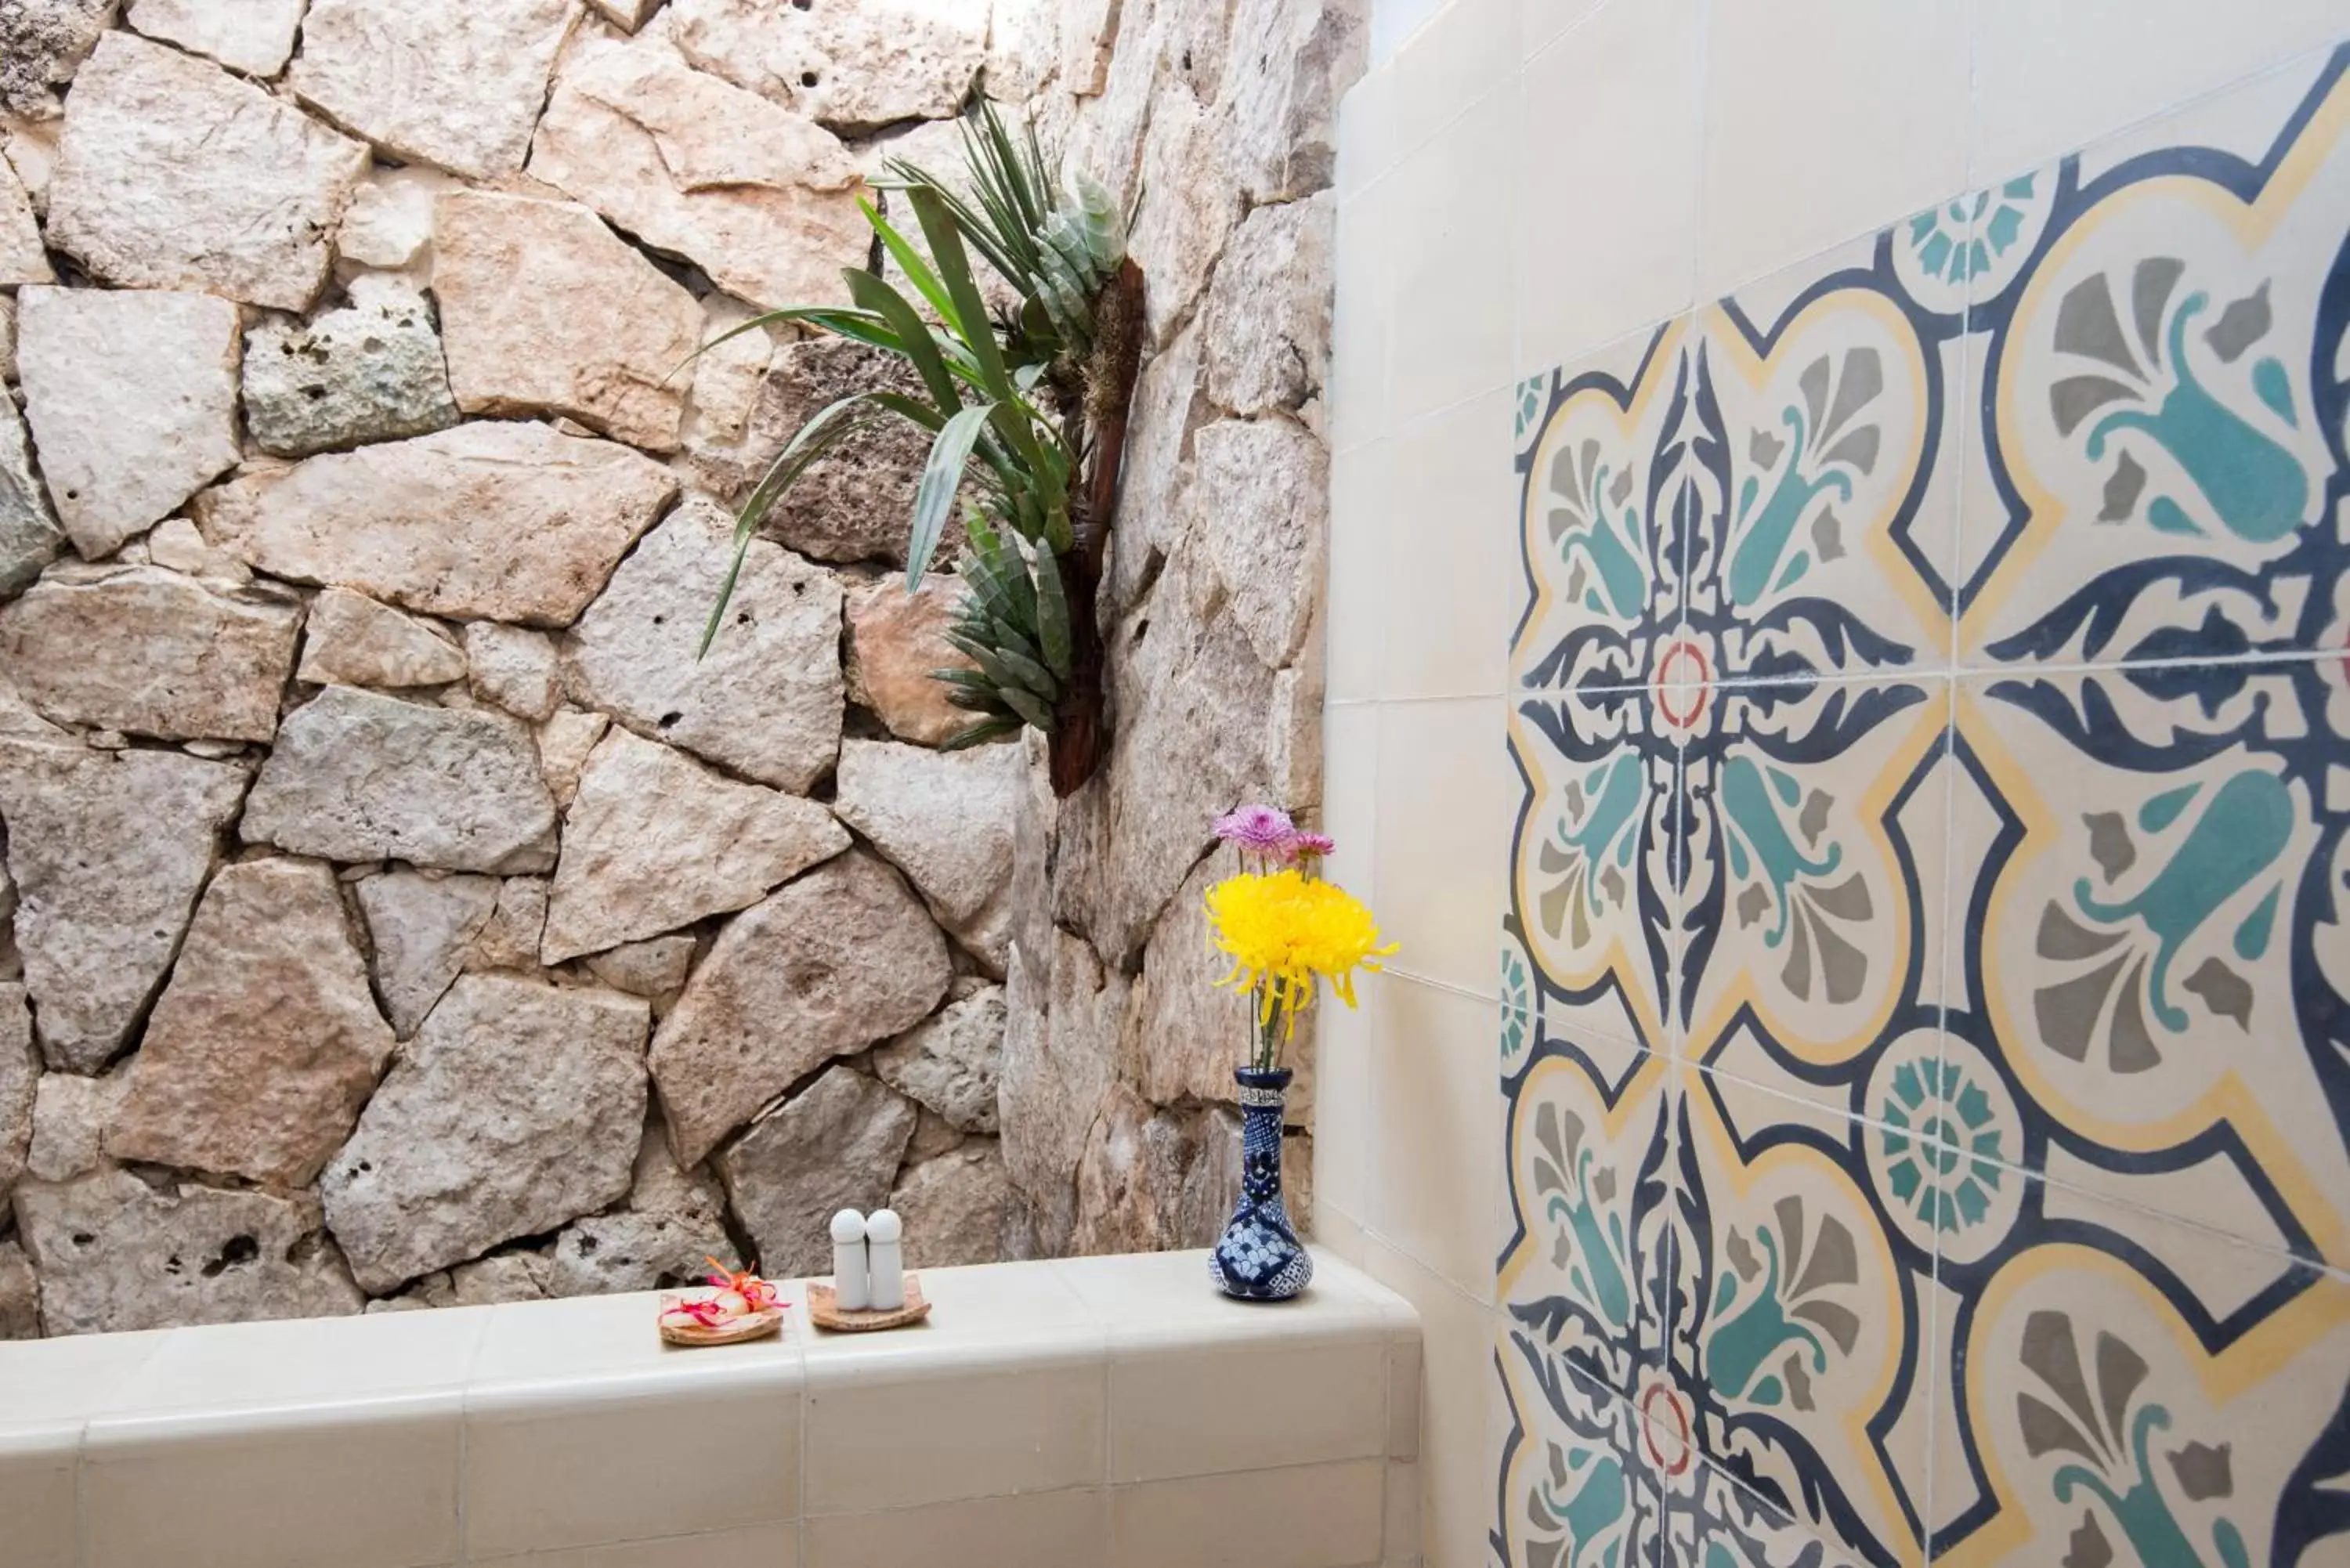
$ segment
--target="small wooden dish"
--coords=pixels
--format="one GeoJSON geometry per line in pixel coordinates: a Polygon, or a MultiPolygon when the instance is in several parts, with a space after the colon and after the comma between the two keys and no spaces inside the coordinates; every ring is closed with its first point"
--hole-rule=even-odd
{"type": "MultiPolygon", "coordinates": [[[[727,1345],[759,1339],[780,1333],[785,1315],[785,1309],[780,1305],[708,1327],[694,1324],[673,1324],[657,1320],[661,1337],[666,1343],[691,1347],[727,1345]]],[[[685,1298],[671,1293],[662,1297],[660,1310],[662,1316],[681,1303],[685,1298]]]]}
{"type": "Polygon", "coordinates": [[[837,1332],[859,1333],[895,1329],[920,1322],[928,1316],[931,1307],[922,1293],[918,1276],[909,1273],[904,1280],[905,1303],[891,1311],[861,1310],[844,1311],[836,1304],[836,1293],[832,1285],[812,1282],[806,1286],[810,1316],[817,1326],[837,1332]]]}

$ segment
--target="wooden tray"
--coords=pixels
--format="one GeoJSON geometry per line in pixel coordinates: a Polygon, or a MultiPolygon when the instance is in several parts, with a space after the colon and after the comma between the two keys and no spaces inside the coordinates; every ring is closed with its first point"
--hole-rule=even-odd
{"type": "MultiPolygon", "coordinates": [[[[780,1333],[785,1315],[785,1309],[780,1305],[707,1328],[696,1324],[675,1324],[657,1321],[660,1335],[666,1343],[692,1347],[733,1344],[759,1339],[780,1333]]],[[[662,1296],[660,1309],[662,1315],[682,1303],[683,1297],[672,1293],[662,1296]]]]}
{"type": "Polygon", "coordinates": [[[921,1290],[918,1275],[908,1273],[904,1280],[905,1304],[893,1311],[859,1310],[844,1311],[836,1305],[836,1293],[832,1285],[812,1282],[806,1286],[810,1316],[817,1326],[837,1332],[852,1333],[875,1332],[899,1328],[919,1323],[928,1316],[931,1307],[921,1290]]]}

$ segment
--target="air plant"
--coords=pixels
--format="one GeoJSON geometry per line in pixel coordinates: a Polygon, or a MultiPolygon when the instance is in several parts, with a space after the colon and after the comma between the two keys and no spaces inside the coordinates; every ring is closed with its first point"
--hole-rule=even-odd
{"type": "Polygon", "coordinates": [[[785,322],[861,342],[908,360],[921,383],[919,394],[881,388],[852,392],[816,412],[795,435],[740,508],[735,555],[702,641],[705,652],[717,635],[751,540],[766,514],[806,470],[850,435],[881,420],[904,420],[931,433],[910,520],[905,583],[912,593],[931,564],[959,496],[972,496],[965,526],[971,543],[957,567],[966,590],[950,638],[976,667],[933,672],[976,720],[951,744],[978,744],[1033,726],[1054,739],[1054,785],[1066,794],[1092,772],[1100,748],[1100,660],[1094,605],[1139,353],[1140,274],[1125,256],[1125,223],[1106,190],[1084,177],[1056,188],[1032,127],[1016,136],[985,100],[963,123],[969,197],[920,166],[892,160],[879,188],[905,195],[929,256],[870,202],[862,203],[868,223],[931,318],[890,282],[862,269],[845,269],[849,306],[795,306],[764,313],[726,336],[785,322]],[[990,317],[969,254],[974,250],[1022,295],[1017,311],[1002,322],[990,317]]]}

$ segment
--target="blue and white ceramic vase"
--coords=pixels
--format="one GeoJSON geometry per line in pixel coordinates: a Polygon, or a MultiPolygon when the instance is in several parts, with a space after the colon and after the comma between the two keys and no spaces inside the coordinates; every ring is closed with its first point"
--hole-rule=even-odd
{"type": "Polygon", "coordinates": [[[1282,1148],[1285,1093],[1294,1076],[1288,1069],[1243,1069],[1235,1072],[1243,1119],[1242,1194],[1232,1219],[1211,1252],[1209,1272],[1217,1288],[1232,1298],[1257,1301],[1286,1301],[1306,1289],[1313,1273],[1313,1260],[1298,1238],[1286,1214],[1282,1191],[1282,1148]]]}

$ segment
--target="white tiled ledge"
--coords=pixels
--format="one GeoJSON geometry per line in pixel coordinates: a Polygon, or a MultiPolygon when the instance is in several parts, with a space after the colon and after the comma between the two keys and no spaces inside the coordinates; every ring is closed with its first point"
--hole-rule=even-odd
{"type": "Polygon", "coordinates": [[[13,1568],[435,1568],[496,1562],[520,1568],[900,1568],[951,1561],[964,1568],[1360,1568],[1416,1563],[1419,1327],[1409,1303],[1336,1259],[1318,1253],[1315,1287],[1295,1304],[1247,1307],[1211,1293],[1201,1252],[924,1271],[930,1323],[879,1336],[818,1334],[795,1283],[793,1319],[782,1339],[694,1352],[661,1346],[645,1295],[0,1344],[0,1559],[13,1568]]]}

